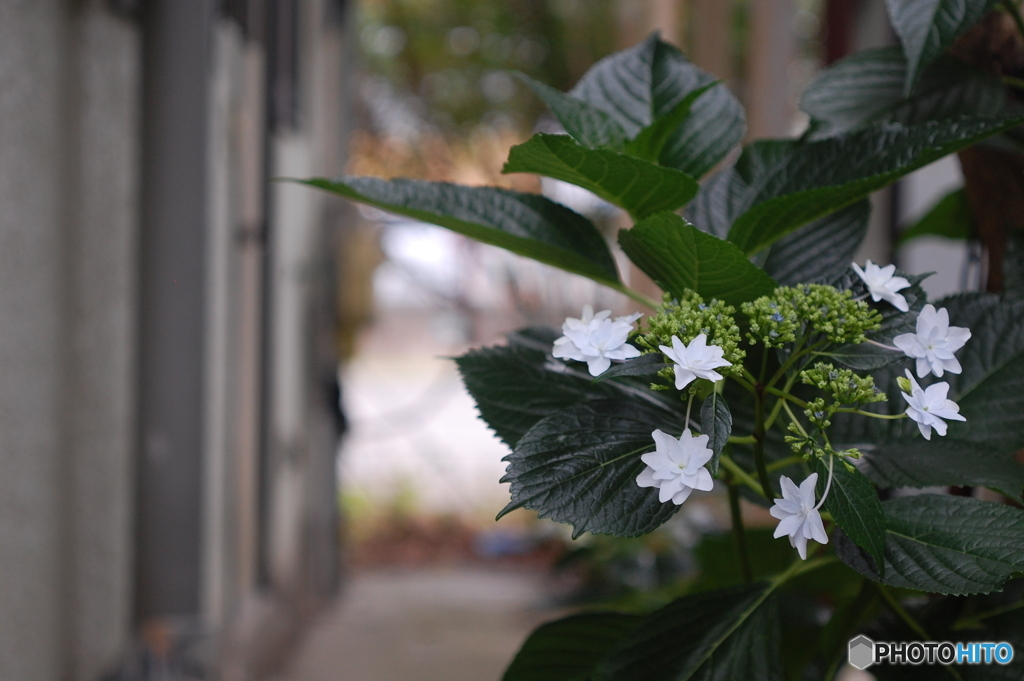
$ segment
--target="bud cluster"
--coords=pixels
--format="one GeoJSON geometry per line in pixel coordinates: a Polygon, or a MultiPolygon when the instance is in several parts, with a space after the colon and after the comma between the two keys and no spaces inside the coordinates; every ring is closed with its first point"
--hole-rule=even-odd
{"type": "MultiPolygon", "coordinates": [[[[736,309],[714,298],[706,303],[700,295],[688,289],[679,300],[674,300],[667,293],[657,313],[647,319],[644,332],[632,340],[644,353],[659,352],[660,345],[672,346],[672,336],[678,337],[683,343],[688,344],[701,333],[707,335],[707,344],[722,347],[724,359],[733,365],[720,368],[719,372],[724,376],[741,372],[746,353],[740,346],[741,334],[734,317],[736,309]]],[[[669,378],[672,371],[667,369],[669,378]]]]}
{"type": "Polygon", "coordinates": [[[751,342],[761,343],[768,347],[778,347],[788,342],[794,342],[799,334],[810,330],[825,335],[831,343],[860,343],[864,341],[866,332],[880,328],[882,316],[863,301],[853,300],[851,290],[841,291],[832,286],[817,284],[807,284],[795,287],[779,287],[770,295],[742,305],[742,310],[750,319],[750,329],[748,336],[751,342]]]}

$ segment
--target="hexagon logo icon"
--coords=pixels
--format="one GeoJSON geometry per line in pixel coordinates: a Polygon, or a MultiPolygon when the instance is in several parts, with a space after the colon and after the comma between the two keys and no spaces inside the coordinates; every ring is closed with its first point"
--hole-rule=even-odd
{"type": "Polygon", "coordinates": [[[860,635],[849,641],[848,658],[849,664],[859,670],[863,670],[872,665],[874,661],[874,641],[862,635],[860,635]]]}

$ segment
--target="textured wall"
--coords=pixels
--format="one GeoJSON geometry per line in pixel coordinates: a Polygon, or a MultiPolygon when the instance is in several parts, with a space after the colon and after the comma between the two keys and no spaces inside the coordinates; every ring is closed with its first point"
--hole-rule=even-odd
{"type": "Polygon", "coordinates": [[[127,635],[130,562],[128,461],[131,441],[133,290],[138,78],[137,35],[133,26],[109,15],[100,3],[47,0],[0,0],[0,341],[0,608],[0,677],[6,681],[92,680],[118,658],[127,635]]]}

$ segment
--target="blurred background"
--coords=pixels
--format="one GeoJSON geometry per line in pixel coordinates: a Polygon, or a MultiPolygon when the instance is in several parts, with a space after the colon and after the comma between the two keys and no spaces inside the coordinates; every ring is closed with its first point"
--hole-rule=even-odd
{"type": "MultiPolygon", "coordinates": [[[[612,291],[429,226],[385,215],[276,178],[365,174],[500,185],[544,193],[571,206],[613,234],[623,217],[589,194],[531,177],[499,174],[508,147],[556,124],[509,71],[520,71],[565,91],[596,61],[657,31],[730,86],[746,106],[751,138],[796,135],[806,124],[797,96],[819,68],[855,50],[896,43],[879,0],[0,0],[0,680],[83,681],[152,679],[448,681],[497,679],[530,629],[572,604],[602,601],[630,607],[668,596],[679,579],[692,579],[714,545],[693,551],[697,536],[728,524],[723,499],[710,492],[659,532],[637,541],[569,540],[565,529],[518,511],[495,525],[492,517],[506,504],[501,444],[479,420],[450,358],[528,324],[557,325],[587,304],[626,313],[628,303],[612,291]]],[[[955,157],[930,166],[873,198],[872,226],[858,261],[897,262],[907,271],[939,271],[925,284],[932,296],[978,286],[979,257],[963,242],[924,238],[896,251],[897,233],[963,180],[955,157]]],[[[633,287],[652,291],[639,272],[624,270],[633,287]]]]}

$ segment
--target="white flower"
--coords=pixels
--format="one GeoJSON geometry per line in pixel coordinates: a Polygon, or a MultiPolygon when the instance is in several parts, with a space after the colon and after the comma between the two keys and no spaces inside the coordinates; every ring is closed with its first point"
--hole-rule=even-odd
{"type": "Polygon", "coordinates": [[[672,336],[673,347],[659,346],[660,350],[675,363],[675,387],[680,390],[696,379],[701,378],[713,381],[720,381],[723,377],[713,369],[733,365],[729,362],[723,359],[724,351],[721,347],[706,344],[706,335],[702,333],[692,340],[689,346],[684,345],[677,336],[672,336]]]}
{"type": "Polygon", "coordinates": [[[633,329],[633,324],[643,313],[639,313],[610,320],[611,310],[605,310],[595,314],[591,305],[585,305],[580,319],[567,318],[563,324],[562,329],[564,335],[555,341],[552,355],[557,358],[587,362],[589,373],[593,376],[598,376],[609,368],[613,359],[620,360],[638,357],[640,353],[638,349],[625,342],[633,329]]]}
{"type": "Polygon", "coordinates": [[[946,370],[957,375],[962,371],[961,365],[954,355],[971,337],[970,329],[961,327],[949,326],[949,318],[947,309],[936,310],[930,303],[924,307],[917,319],[916,333],[901,334],[893,340],[894,345],[903,350],[906,355],[917,360],[916,365],[918,378],[923,378],[931,372],[940,378],[946,370]]]}
{"type": "Polygon", "coordinates": [[[640,487],[659,487],[659,500],[664,503],[670,500],[677,505],[682,504],[694,489],[706,491],[713,489],[713,481],[709,472],[704,466],[713,456],[712,450],[707,447],[709,437],[705,434],[694,438],[689,429],[685,429],[678,440],[660,430],[653,431],[652,436],[656,444],[656,451],[645,454],[640,458],[647,466],[635,480],[640,487]]]}
{"type": "Polygon", "coordinates": [[[891,264],[882,268],[868,260],[863,270],[855,262],[851,265],[866,285],[873,301],[877,302],[883,299],[889,302],[901,312],[906,312],[910,309],[904,296],[896,292],[910,286],[909,281],[902,277],[894,276],[896,266],[891,264]]]}
{"type": "Polygon", "coordinates": [[[788,534],[791,545],[797,549],[801,558],[807,560],[807,539],[813,539],[821,544],[826,544],[828,541],[818,509],[821,504],[815,505],[815,488],[818,478],[817,473],[811,473],[798,488],[789,477],[781,476],[780,481],[783,495],[783,499],[775,499],[774,505],[770,510],[770,514],[781,521],[775,531],[774,537],[778,538],[788,534]]]}
{"type": "Polygon", "coordinates": [[[921,433],[926,440],[930,440],[932,427],[941,436],[945,436],[947,429],[947,425],[943,419],[949,420],[966,421],[965,417],[959,414],[959,406],[951,400],[947,399],[949,384],[945,382],[936,383],[925,389],[920,388],[908,369],[906,375],[910,382],[912,393],[900,392],[909,405],[906,414],[917,423],[921,433]]]}

